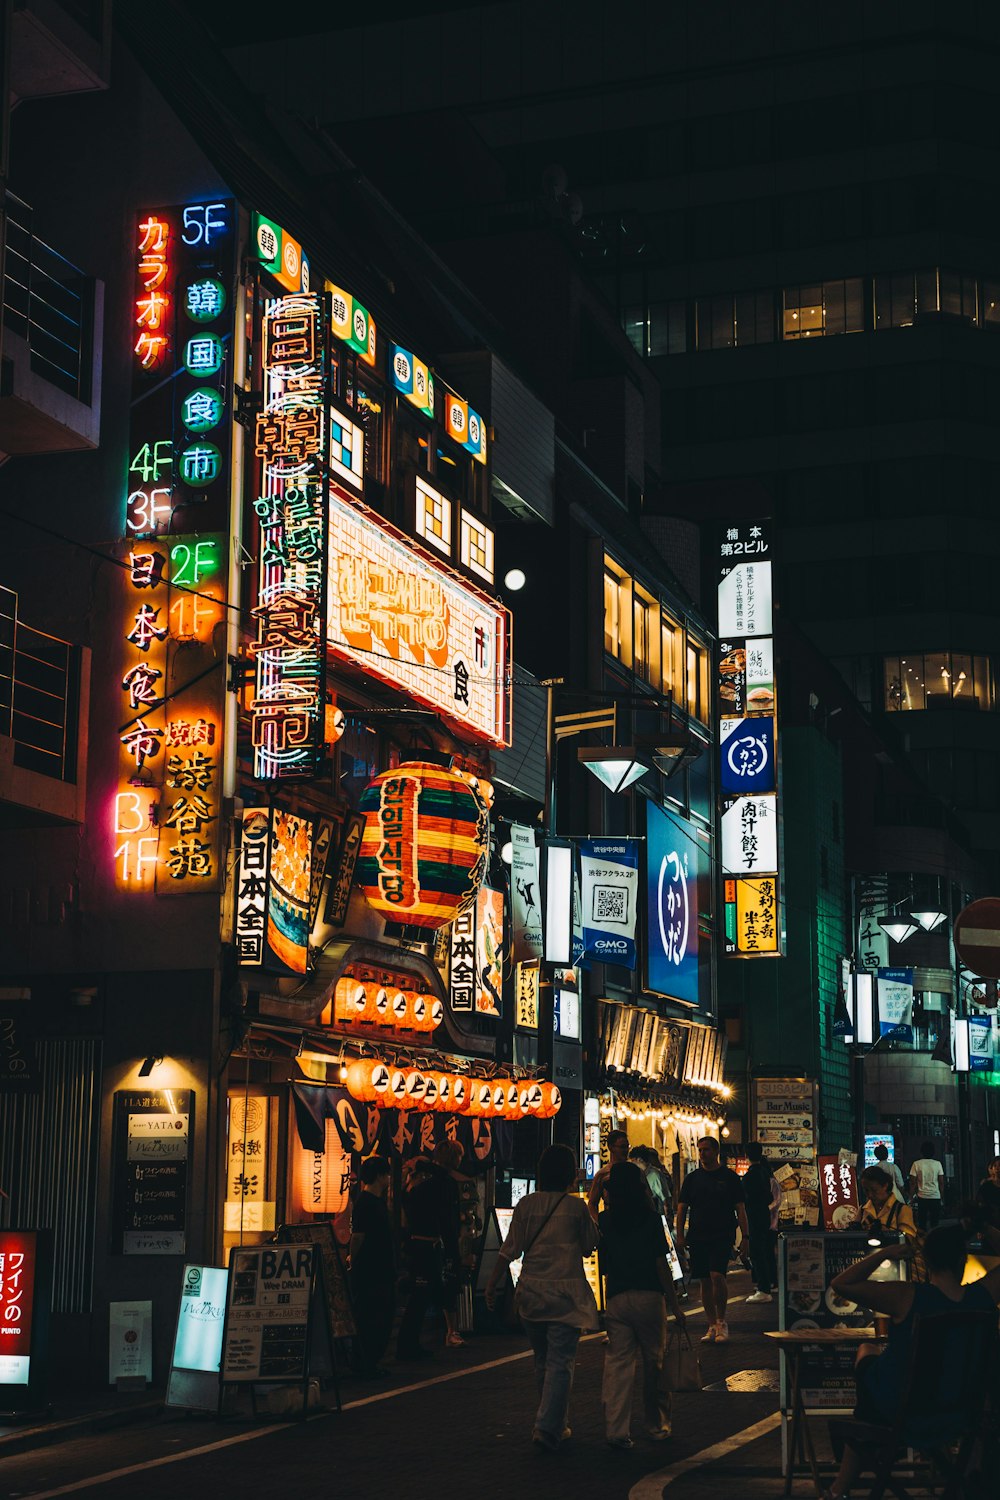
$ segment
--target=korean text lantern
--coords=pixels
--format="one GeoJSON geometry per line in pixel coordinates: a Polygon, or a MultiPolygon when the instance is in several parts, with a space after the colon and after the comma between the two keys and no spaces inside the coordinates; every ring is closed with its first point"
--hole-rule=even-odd
{"type": "Polygon", "coordinates": [[[329,1119],[325,1122],[324,1151],[316,1152],[297,1145],[294,1172],[295,1194],[301,1211],[311,1214],[334,1215],[348,1208],[351,1170],[351,1157],[343,1148],[335,1121],[329,1119]]]}
{"type": "Polygon", "coordinates": [[[412,762],[374,778],[362,795],[359,806],[366,818],[356,878],[368,902],[390,922],[434,929],[447,925],[474,900],[484,875],[488,853],[489,819],[485,806],[461,775],[430,763],[412,762]]]}

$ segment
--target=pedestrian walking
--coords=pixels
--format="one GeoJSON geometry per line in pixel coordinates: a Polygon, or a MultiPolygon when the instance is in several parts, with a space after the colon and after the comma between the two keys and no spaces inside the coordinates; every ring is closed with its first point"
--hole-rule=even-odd
{"type": "Polygon", "coordinates": [[[883,1143],[879,1143],[872,1149],[876,1166],[881,1168],[892,1181],[895,1195],[900,1202],[905,1202],[905,1186],[903,1177],[900,1167],[895,1163],[889,1161],[888,1149],[883,1143]]]}
{"type": "Polygon", "coordinates": [[[421,1332],[427,1308],[431,1303],[444,1310],[447,1299],[444,1281],[446,1259],[457,1261],[458,1251],[457,1239],[459,1212],[457,1188],[446,1169],[425,1157],[419,1157],[407,1164],[407,1186],[402,1199],[407,1226],[408,1295],[397,1336],[397,1356],[402,1360],[415,1361],[432,1359],[434,1355],[421,1344],[421,1332]]]}
{"type": "Polygon", "coordinates": [[[432,1159],[435,1166],[446,1174],[447,1180],[439,1183],[442,1213],[442,1309],[446,1324],[445,1347],[462,1347],[465,1343],[457,1328],[457,1304],[462,1271],[460,1256],[460,1198],[458,1186],[459,1175],[458,1170],[463,1157],[463,1148],[457,1140],[446,1140],[435,1147],[432,1159]]]}
{"type": "Polygon", "coordinates": [[[614,1164],[607,1181],[607,1208],[600,1214],[600,1267],[606,1283],[606,1322],[609,1344],[605,1358],[602,1389],[606,1437],[611,1448],[628,1449],[634,1447],[630,1431],[632,1396],[637,1355],[641,1358],[643,1411],[649,1437],[658,1442],[671,1437],[671,1392],[664,1388],[663,1367],[667,1330],[665,1299],[682,1331],[686,1320],[677,1300],[667,1258],[667,1243],[661,1216],[651,1202],[642,1170],[630,1162],[614,1164]]]}
{"type": "Polygon", "coordinates": [[[599,1328],[597,1306],[583,1270],[583,1258],[596,1250],[599,1232],[586,1204],[570,1193],[577,1180],[577,1160],[568,1146],[554,1143],[541,1153],[536,1173],[537,1191],[522,1198],[515,1207],[509,1230],[485,1290],[487,1308],[495,1308],[497,1288],[512,1262],[523,1256],[514,1304],[532,1346],[539,1402],[531,1438],[539,1451],[554,1451],[570,1434],[567,1417],[580,1333],[599,1328]]]}
{"type": "Polygon", "coordinates": [[[729,1336],[726,1314],[728,1297],[726,1276],[735,1240],[737,1224],[744,1238],[750,1240],[742,1182],[735,1172],[721,1164],[719,1141],[713,1137],[703,1137],[698,1143],[699,1167],[687,1176],[681,1188],[677,1217],[676,1245],[679,1251],[688,1246],[691,1276],[701,1282],[702,1299],[709,1325],[701,1342],[725,1342],[729,1336]]]}
{"type": "Polygon", "coordinates": [[[362,1161],[360,1169],[361,1189],[353,1206],[350,1246],[350,1280],[356,1318],[360,1374],[365,1378],[378,1378],[386,1374],[381,1365],[390,1338],[395,1307],[395,1270],[393,1242],[386,1201],[391,1169],[387,1160],[374,1156],[362,1161]]]}
{"type": "Polygon", "coordinates": [[[777,1279],[776,1254],[778,1215],[781,1198],[781,1190],[763,1153],[763,1148],[757,1141],[747,1144],[746,1153],[750,1166],[742,1178],[749,1234],[748,1241],[751,1270],[756,1290],[746,1298],[748,1303],[771,1303],[777,1279]]]}
{"type": "Polygon", "coordinates": [[[589,1191],[587,1203],[589,1209],[596,1222],[603,1198],[608,1176],[613,1166],[619,1162],[625,1162],[629,1156],[629,1139],[626,1132],[619,1130],[609,1132],[608,1143],[609,1161],[601,1167],[595,1175],[589,1191]]]}
{"type": "Polygon", "coordinates": [[[933,1142],[925,1141],[921,1148],[921,1156],[911,1165],[909,1173],[909,1184],[911,1199],[915,1208],[917,1227],[924,1233],[938,1225],[941,1219],[944,1176],[943,1168],[935,1153],[933,1142]]]}

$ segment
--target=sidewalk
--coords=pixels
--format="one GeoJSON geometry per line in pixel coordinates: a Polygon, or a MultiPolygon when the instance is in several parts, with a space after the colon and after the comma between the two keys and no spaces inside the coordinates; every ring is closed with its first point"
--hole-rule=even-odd
{"type": "Polygon", "coordinates": [[[84,1436],[155,1418],[163,1410],[163,1393],[150,1388],[142,1391],[117,1392],[109,1388],[86,1395],[63,1395],[38,1412],[20,1414],[15,1418],[0,1413],[0,1458],[84,1436]]]}

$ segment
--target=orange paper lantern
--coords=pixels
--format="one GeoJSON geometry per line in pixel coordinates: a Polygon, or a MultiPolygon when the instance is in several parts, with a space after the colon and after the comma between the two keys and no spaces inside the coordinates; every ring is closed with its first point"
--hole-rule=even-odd
{"type": "Polygon", "coordinates": [[[432,1075],[435,1081],[437,1089],[437,1097],[436,1108],[442,1112],[450,1112],[452,1077],[449,1073],[436,1073],[432,1075]]]}
{"type": "Polygon", "coordinates": [[[522,1110],[525,1115],[537,1116],[542,1103],[542,1096],[540,1086],[537,1082],[530,1081],[521,1088],[519,1099],[522,1110]]]}
{"type": "Polygon", "coordinates": [[[390,1085],[386,1095],[386,1107],[407,1108],[407,1084],[408,1074],[407,1070],[395,1067],[390,1069],[390,1085]]]}
{"type": "Polygon", "coordinates": [[[516,1082],[511,1082],[506,1091],[506,1104],[503,1117],[513,1121],[523,1118],[523,1111],[520,1103],[521,1085],[516,1082]]]}
{"type": "Polygon", "coordinates": [[[468,1113],[470,1098],[470,1090],[469,1081],[462,1075],[456,1074],[451,1077],[451,1096],[449,1108],[450,1113],[468,1113]]]}
{"type": "Polygon", "coordinates": [[[424,1074],[416,1070],[409,1070],[406,1076],[405,1107],[409,1109],[419,1109],[426,1093],[426,1079],[424,1074]]]}
{"type": "Polygon", "coordinates": [[[552,1083],[547,1082],[540,1085],[541,1103],[536,1113],[541,1118],[551,1118],[557,1114],[561,1106],[561,1093],[557,1086],[552,1083]]]}
{"type": "Polygon", "coordinates": [[[424,1093],[419,1106],[422,1111],[429,1112],[433,1111],[437,1108],[439,1096],[438,1075],[432,1072],[423,1074],[425,1085],[424,1093]]]}
{"type": "Polygon", "coordinates": [[[386,1070],[384,1064],[366,1059],[352,1061],[347,1068],[346,1088],[353,1098],[363,1102],[374,1101],[378,1096],[376,1077],[383,1092],[385,1085],[384,1075],[386,1070]]]}
{"type": "Polygon", "coordinates": [[[368,1000],[366,985],[361,981],[348,976],[337,981],[334,992],[334,1015],[336,1021],[355,1022],[364,1018],[367,1010],[368,1000]]]}

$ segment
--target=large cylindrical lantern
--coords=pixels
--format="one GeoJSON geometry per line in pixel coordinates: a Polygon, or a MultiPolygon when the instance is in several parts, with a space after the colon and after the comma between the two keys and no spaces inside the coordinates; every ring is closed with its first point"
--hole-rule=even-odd
{"type": "Polygon", "coordinates": [[[366,1059],[353,1061],[347,1066],[346,1088],[354,1099],[364,1102],[373,1102],[385,1095],[388,1085],[388,1071],[383,1062],[366,1059]]]}
{"type": "Polygon", "coordinates": [[[360,980],[349,977],[338,979],[334,992],[334,1017],[337,1022],[355,1022],[365,1018],[368,1002],[366,985],[360,980]]]}
{"type": "Polygon", "coordinates": [[[408,1109],[420,1109],[426,1092],[426,1079],[424,1074],[417,1070],[408,1070],[406,1077],[405,1102],[404,1107],[408,1109]]]}
{"type": "Polygon", "coordinates": [[[470,1094],[467,1112],[472,1117],[485,1117],[492,1114],[492,1086],[488,1081],[480,1080],[471,1080],[470,1085],[470,1094]]]}
{"type": "Polygon", "coordinates": [[[540,1085],[536,1082],[528,1081],[520,1091],[519,1100],[522,1111],[525,1115],[538,1116],[542,1103],[542,1097],[540,1085]]]}
{"type": "Polygon", "coordinates": [[[413,761],[376,777],[363,792],[359,805],[366,818],[357,868],[357,881],[370,904],[390,922],[436,929],[448,924],[473,901],[484,876],[488,854],[489,818],[485,805],[460,775],[437,765],[413,761]]]}
{"type": "Polygon", "coordinates": [[[551,1118],[557,1114],[561,1106],[561,1093],[557,1086],[552,1083],[546,1082],[539,1085],[541,1097],[541,1103],[536,1112],[540,1118],[551,1118]]]}
{"type": "Polygon", "coordinates": [[[506,1092],[506,1104],[504,1112],[504,1118],[513,1121],[523,1118],[524,1113],[520,1103],[521,1085],[513,1080],[508,1086],[506,1092]]]}
{"type": "Polygon", "coordinates": [[[351,1155],[343,1149],[335,1121],[329,1118],[325,1123],[323,1152],[315,1152],[297,1144],[294,1171],[295,1194],[301,1211],[311,1214],[334,1215],[348,1208],[351,1167],[351,1155]]]}
{"type": "Polygon", "coordinates": [[[451,1075],[451,1094],[449,1106],[449,1113],[466,1113],[469,1107],[470,1093],[470,1083],[462,1074],[451,1075]]]}

